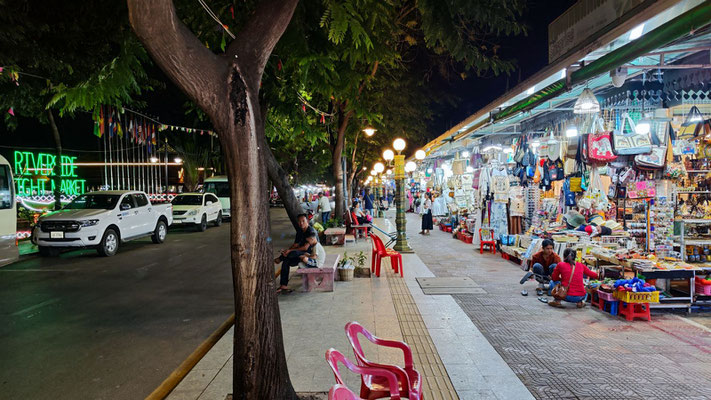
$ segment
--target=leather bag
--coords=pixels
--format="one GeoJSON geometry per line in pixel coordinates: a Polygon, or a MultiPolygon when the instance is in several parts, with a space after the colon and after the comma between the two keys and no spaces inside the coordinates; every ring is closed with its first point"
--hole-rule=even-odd
{"type": "Polygon", "coordinates": [[[558,285],[553,288],[552,293],[553,297],[558,300],[565,300],[567,297],[568,290],[574,276],[576,266],[576,262],[574,260],[572,267],[571,275],[567,286],[562,286],[562,282],[558,285]]]}
{"type": "Polygon", "coordinates": [[[698,136],[703,133],[705,121],[701,112],[696,106],[692,106],[690,110],[680,128],[677,134],[677,139],[682,140],[694,140],[698,136]]]}

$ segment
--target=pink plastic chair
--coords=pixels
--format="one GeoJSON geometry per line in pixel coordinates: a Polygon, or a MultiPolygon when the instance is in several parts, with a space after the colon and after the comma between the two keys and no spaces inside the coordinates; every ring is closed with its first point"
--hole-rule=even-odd
{"type": "Polygon", "coordinates": [[[363,400],[344,385],[336,384],[329,390],[328,399],[331,400],[363,400]]]}
{"type": "MultiPolygon", "coordinates": [[[[411,400],[417,400],[421,399],[422,393],[422,379],[420,374],[413,366],[413,361],[412,352],[409,346],[404,342],[382,339],[375,336],[357,322],[353,321],[348,323],[345,328],[347,336],[353,348],[356,359],[361,366],[388,370],[395,374],[397,377],[401,397],[406,397],[411,400]],[[377,345],[381,346],[401,349],[403,351],[405,364],[404,368],[394,365],[382,364],[371,362],[366,359],[358,338],[358,334],[362,334],[371,342],[377,345]]],[[[364,375],[361,387],[361,397],[371,399],[386,397],[388,394],[382,391],[378,392],[374,391],[369,387],[376,383],[382,386],[384,383],[380,377],[372,377],[367,383],[364,375]]]]}
{"type": "MultiPolygon", "coordinates": [[[[394,373],[386,369],[355,365],[336,349],[331,348],[326,353],[326,359],[334,374],[336,380],[337,386],[345,384],[339,372],[338,363],[342,363],[346,368],[355,373],[361,375],[362,383],[368,388],[367,393],[377,393],[382,395],[375,397],[366,396],[367,400],[385,397],[390,397],[391,399],[400,400],[401,398],[398,385],[398,379],[394,373]]],[[[357,397],[334,397],[338,399],[361,399],[357,397]]],[[[363,397],[363,386],[361,389],[361,397],[363,397]]],[[[355,396],[353,392],[346,388],[353,396],[355,396]]],[[[331,392],[329,392],[329,400],[331,397],[331,392]]],[[[340,388],[338,392],[344,392],[340,388]]]]}

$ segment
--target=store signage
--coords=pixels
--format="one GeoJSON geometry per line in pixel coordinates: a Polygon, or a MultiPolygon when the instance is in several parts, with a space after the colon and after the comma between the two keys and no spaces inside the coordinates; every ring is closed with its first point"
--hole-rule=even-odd
{"type": "Polygon", "coordinates": [[[69,196],[76,196],[85,192],[86,180],[78,178],[77,174],[76,157],[61,155],[61,165],[57,169],[57,155],[46,153],[36,153],[25,151],[14,151],[14,170],[18,196],[48,195],[54,193],[55,183],[52,179],[58,171],[62,180],[60,189],[63,194],[69,196]]]}

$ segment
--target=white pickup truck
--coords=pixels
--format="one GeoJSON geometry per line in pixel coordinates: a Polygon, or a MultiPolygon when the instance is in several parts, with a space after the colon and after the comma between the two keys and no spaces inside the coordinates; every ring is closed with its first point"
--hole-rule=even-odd
{"type": "Polygon", "coordinates": [[[172,204],[151,204],[146,193],[139,191],[92,191],[79,196],[61,210],[45,215],[39,219],[33,232],[33,242],[38,245],[41,256],[56,256],[62,248],[95,248],[101,256],[111,256],[116,253],[121,242],[151,235],[153,242],[157,244],[165,242],[167,228],[172,222],[172,204]]]}

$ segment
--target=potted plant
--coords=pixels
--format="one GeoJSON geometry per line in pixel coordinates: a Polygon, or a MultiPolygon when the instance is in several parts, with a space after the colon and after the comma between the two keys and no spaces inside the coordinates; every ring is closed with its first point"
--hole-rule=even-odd
{"type": "Polygon", "coordinates": [[[341,281],[351,281],[353,278],[355,269],[354,264],[355,258],[348,256],[347,252],[345,252],[337,267],[338,274],[341,281]]]}

